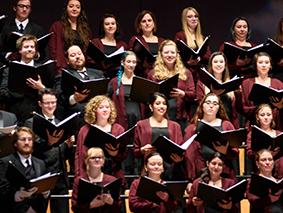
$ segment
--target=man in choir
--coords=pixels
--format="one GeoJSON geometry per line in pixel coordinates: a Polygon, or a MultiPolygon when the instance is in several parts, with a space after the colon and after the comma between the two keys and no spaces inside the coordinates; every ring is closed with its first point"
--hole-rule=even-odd
{"type": "MultiPolygon", "coordinates": [[[[34,93],[32,92],[28,94],[20,93],[11,91],[8,84],[10,70],[8,66],[3,71],[2,81],[0,87],[0,94],[1,98],[5,101],[7,111],[15,113],[18,119],[20,124],[28,118],[30,117],[30,113],[36,110],[37,106],[36,98],[34,97],[34,93]]],[[[18,39],[16,45],[19,53],[21,57],[19,64],[31,66],[35,66],[39,65],[35,60],[37,53],[37,38],[32,35],[24,35],[18,39]]],[[[45,88],[45,84],[51,87],[53,83],[52,80],[52,76],[50,73],[48,82],[43,82],[38,74],[38,79],[28,78],[26,80],[26,84],[33,89],[33,91],[39,90],[45,88]]],[[[46,71],[51,73],[51,70],[47,70],[46,71]]],[[[15,79],[13,80],[19,81],[19,79],[15,79]]]]}
{"type": "MultiPolygon", "coordinates": [[[[72,155],[73,148],[74,136],[73,136],[64,142],[58,145],[56,145],[59,141],[63,135],[63,130],[59,131],[55,131],[54,133],[47,133],[48,138],[44,138],[36,137],[39,138],[35,141],[34,154],[35,156],[44,161],[48,172],[60,172],[61,175],[54,189],[51,190],[51,194],[61,195],[68,194],[68,183],[66,167],[66,161],[68,157],[72,155]]],[[[55,112],[57,107],[57,101],[56,92],[52,89],[46,88],[39,91],[38,100],[38,104],[41,110],[40,114],[42,114],[46,119],[55,124],[59,123],[60,120],[55,116],[55,112]]],[[[69,213],[69,204],[68,199],[50,199],[50,208],[52,213],[69,213]]],[[[32,117],[25,122],[25,126],[32,128],[34,127],[32,117]]]]}
{"type": "Polygon", "coordinates": [[[15,13],[15,15],[10,19],[6,21],[3,27],[1,32],[0,43],[1,55],[5,57],[7,57],[11,51],[15,51],[14,46],[15,48],[16,44],[11,44],[10,42],[10,38],[11,32],[17,32],[23,34],[29,34],[33,35],[38,38],[44,35],[44,31],[42,27],[35,23],[30,20],[31,9],[32,5],[32,0],[14,0],[13,9],[15,13]]]}
{"type": "MultiPolygon", "coordinates": [[[[67,70],[76,77],[80,79],[87,80],[93,79],[104,78],[103,73],[102,71],[91,68],[87,68],[85,65],[86,61],[85,57],[80,47],[76,45],[73,45],[68,48],[66,53],[68,68],[67,70]]],[[[56,81],[56,88],[59,94],[61,94],[60,97],[60,102],[64,107],[69,109],[69,112],[75,112],[79,111],[83,112],[84,111],[84,107],[88,99],[92,97],[89,97],[89,91],[85,90],[81,92],[76,91],[75,87],[71,91],[65,92],[67,91],[62,90],[61,85],[63,84],[61,76],[59,76],[56,81]]]]}
{"type": "Polygon", "coordinates": [[[28,180],[34,178],[38,177],[46,173],[46,169],[45,165],[43,161],[33,156],[33,145],[35,137],[34,133],[30,128],[24,127],[20,127],[15,133],[15,140],[14,144],[15,152],[5,157],[0,159],[0,197],[1,209],[8,209],[12,212],[17,213],[23,213],[30,212],[45,213],[47,205],[47,198],[50,192],[48,191],[41,193],[36,193],[38,187],[33,187],[28,189],[23,187],[23,185],[12,178],[16,176],[10,173],[9,166],[10,163],[14,165],[28,180]]]}

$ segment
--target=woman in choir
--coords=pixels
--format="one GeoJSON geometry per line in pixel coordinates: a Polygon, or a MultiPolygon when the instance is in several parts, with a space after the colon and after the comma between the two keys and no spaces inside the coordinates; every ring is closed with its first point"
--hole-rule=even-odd
{"type": "MultiPolygon", "coordinates": [[[[276,124],[274,120],[273,119],[273,115],[271,106],[267,104],[260,104],[257,108],[255,112],[256,120],[256,125],[266,133],[272,137],[274,137],[280,134],[282,132],[280,131],[275,129],[276,124]]],[[[283,178],[283,157],[281,157],[275,161],[275,166],[274,173],[275,177],[283,178]]],[[[250,131],[247,136],[247,154],[249,158],[253,163],[254,161],[254,153],[251,147],[252,147],[252,135],[251,131],[250,131]]],[[[282,151],[278,146],[272,153],[275,158],[276,156],[277,155],[282,151]]]]}
{"type": "Polygon", "coordinates": [[[157,21],[155,16],[151,11],[147,10],[142,10],[137,16],[135,20],[136,35],[132,36],[129,41],[129,45],[128,48],[132,50],[136,53],[138,57],[138,61],[136,73],[138,75],[146,78],[147,76],[146,70],[147,71],[152,68],[154,63],[155,59],[151,59],[147,58],[146,59],[144,55],[139,54],[139,50],[137,50],[134,46],[135,40],[136,38],[140,40],[143,45],[151,54],[155,56],[158,52],[158,48],[160,44],[164,39],[156,35],[157,27],[157,21]]]}
{"type": "Polygon", "coordinates": [[[123,56],[121,61],[121,65],[118,72],[118,76],[112,79],[109,84],[108,91],[109,95],[113,101],[116,107],[117,111],[117,123],[121,124],[125,130],[135,125],[137,121],[141,119],[141,107],[137,102],[133,102],[130,98],[130,94],[133,78],[135,75],[134,73],[137,62],[137,59],[135,53],[131,51],[126,51],[123,56]]]}
{"type": "Polygon", "coordinates": [[[187,120],[189,119],[191,114],[191,110],[190,105],[194,101],[195,95],[195,90],[194,81],[191,73],[183,64],[180,58],[177,47],[174,41],[170,40],[164,40],[161,44],[159,48],[158,55],[155,62],[154,67],[148,74],[148,78],[155,81],[160,81],[165,80],[179,73],[179,78],[177,88],[173,88],[170,95],[172,97],[169,101],[168,115],[170,119],[176,121],[181,125],[183,130],[187,124],[187,120]]]}
{"type": "Polygon", "coordinates": [[[104,153],[102,149],[97,147],[89,148],[85,154],[84,162],[83,160],[85,173],[80,176],[75,176],[73,187],[72,196],[72,210],[77,213],[106,212],[117,212],[118,205],[117,207],[118,202],[113,199],[110,193],[105,193],[98,195],[89,203],[85,203],[78,201],[79,182],[80,178],[87,180],[94,184],[105,185],[115,180],[116,178],[110,175],[105,174],[102,170],[105,162],[105,158],[104,153]]]}
{"type": "Polygon", "coordinates": [[[67,0],[63,13],[60,20],[54,22],[50,27],[49,31],[55,33],[51,37],[49,43],[49,52],[52,59],[56,61],[56,70],[57,74],[61,73],[61,68],[67,68],[67,62],[65,57],[65,53],[67,49],[72,45],[77,45],[85,52],[88,45],[89,40],[91,37],[91,33],[86,15],[84,9],[83,4],[81,0],[67,0]]]}
{"type": "MultiPolygon", "coordinates": [[[[119,39],[120,29],[119,24],[116,17],[112,14],[104,14],[100,22],[99,29],[99,37],[97,38],[92,39],[92,43],[106,55],[109,55],[113,53],[122,47],[127,50],[127,44],[123,41],[119,39]]],[[[111,78],[115,77],[118,69],[117,65],[113,60],[113,63],[109,63],[90,61],[91,65],[100,70],[104,70],[105,72],[105,77],[109,77],[111,78]]]]}
{"type": "MultiPolygon", "coordinates": [[[[226,146],[213,143],[214,151],[205,145],[201,145],[198,141],[194,141],[189,147],[185,153],[185,157],[187,169],[187,173],[188,179],[193,180],[198,177],[198,175],[202,169],[206,167],[206,160],[207,156],[211,155],[216,151],[225,155],[227,162],[225,162],[226,167],[224,168],[223,172],[228,178],[234,179],[236,174],[235,173],[233,164],[238,155],[238,150],[233,149],[229,146],[228,142],[226,146]]],[[[222,103],[220,99],[216,94],[212,93],[207,93],[204,97],[200,103],[196,112],[191,122],[186,129],[185,132],[184,140],[186,140],[198,132],[198,121],[203,121],[207,123],[220,131],[230,130],[234,130],[233,124],[229,121],[222,103]]]]}
{"type": "MultiPolygon", "coordinates": [[[[233,40],[228,42],[232,44],[245,49],[248,49],[257,45],[253,42],[250,39],[251,30],[250,27],[248,20],[244,17],[238,17],[233,20],[231,28],[232,39],[233,40]]],[[[251,71],[252,60],[248,57],[242,58],[241,59],[239,55],[235,60],[236,61],[228,61],[229,63],[229,69],[231,77],[233,77],[236,75],[245,75],[249,76],[251,71]]],[[[224,45],[223,43],[220,47],[220,51],[222,51],[222,53],[224,49],[224,45]]]]}
{"type": "MultiPolygon", "coordinates": [[[[167,97],[160,93],[156,92],[150,97],[149,107],[152,113],[150,117],[146,119],[138,121],[137,126],[135,130],[134,147],[134,153],[135,157],[139,159],[143,159],[145,155],[156,149],[151,145],[161,134],[167,137],[171,140],[180,145],[183,141],[183,138],[181,128],[178,123],[167,118],[168,102],[167,97]]],[[[174,153],[172,153],[171,158],[176,163],[182,162],[183,158],[174,153]]],[[[173,174],[168,173],[168,179],[171,179],[173,174]]],[[[178,175],[182,176],[182,174],[175,174],[173,175],[178,175]]]]}
{"type": "MultiPolygon", "coordinates": [[[[278,191],[275,193],[271,193],[271,192],[267,195],[263,197],[259,197],[251,193],[250,188],[248,183],[247,193],[247,197],[250,203],[250,212],[253,213],[266,213],[283,212],[283,196],[282,194],[283,190],[282,188],[278,191]]],[[[255,154],[256,167],[257,166],[259,172],[258,173],[259,175],[267,178],[274,181],[278,180],[272,175],[274,164],[274,162],[273,157],[271,151],[264,149],[259,151],[255,154]]]]}
{"type": "MultiPolygon", "coordinates": [[[[75,155],[75,175],[79,177],[80,176],[85,174],[84,165],[84,156],[88,149],[88,147],[84,145],[84,143],[90,128],[92,124],[97,127],[106,132],[110,133],[115,136],[117,136],[123,133],[124,129],[122,126],[115,122],[117,114],[115,106],[111,99],[106,96],[98,95],[91,99],[87,104],[85,108],[85,112],[84,119],[86,123],[80,130],[77,137],[77,145],[75,155]]],[[[125,157],[125,150],[119,149],[119,146],[115,147],[108,143],[106,143],[104,147],[102,147],[105,151],[105,159],[104,172],[113,176],[118,177],[124,178],[123,172],[121,168],[121,163],[125,157]]],[[[100,146],[101,141],[96,141],[94,137],[93,142],[93,146],[100,146]]]]}
{"type": "MultiPolygon", "coordinates": [[[[204,41],[205,37],[202,33],[200,20],[200,16],[198,12],[195,8],[191,7],[183,8],[181,20],[182,24],[182,31],[176,33],[175,37],[175,41],[180,40],[184,41],[189,47],[195,50],[196,50],[201,46],[204,41]]],[[[189,68],[192,72],[196,83],[198,76],[197,71],[202,64],[207,64],[210,54],[210,49],[208,46],[206,52],[203,57],[193,58],[186,62],[184,62],[185,66],[189,68]]]]}
{"type": "MultiPolygon", "coordinates": [[[[200,102],[205,95],[206,94],[210,92],[212,92],[220,96],[222,103],[224,104],[225,110],[227,114],[229,119],[233,124],[235,128],[239,128],[239,124],[238,115],[236,109],[236,95],[234,91],[227,93],[223,93],[224,91],[206,87],[200,80],[198,80],[196,88],[196,97],[198,102],[200,102]]],[[[230,78],[228,66],[227,59],[223,52],[213,52],[209,59],[208,66],[208,72],[212,74],[220,83],[223,83],[230,80],[230,78]]]]}
{"type": "Polygon", "coordinates": [[[214,213],[219,212],[238,212],[238,210],[234,203],[230,200],[223,200],[216,203],[215,202],[215,206],[207,206],[201,198],[197,197],[199,183],[202,182],[219,188],[226,189],[234,185],[235,181],[234,179],[224,178],[221,175],[225,166],[223,155],[217,152],[210,156],[206,162],[206,168],[202,172],[201,176],[195,180],[194,180],[189,194],[188,205],[188,213],[197,213],[210,212],[214,213]]]}
{"type": "MultiPolygon", "coordinates": [[[[144,212],[151,212],[160,213],[173,212],[173,210],[175,206],[173,200],[169,199],[169,194],[166,192],[160,192],[162,191],[157,192],[158,197],[163,201],[159,205],[157,204],[140,197],[136,195],[137,190],[139,185],[140,179],[137,179],[132,182],[130,189],[129,196],[129,203],[131,211],[135,213],[144,212]]],[[[145,175],[155,181],[159,183],[164,183],[164,180],[162,178],[162,174],[164,171],[164,164],[163,159],[158,152],[151,152],[146,155],[146,156],[144,160],[144,170],[146,174],[145,175]]]]}
{"type": "MultiPolygon", "coordinates": [[[[257,75],[256,77],[250,78],[247,79],[242,82],[242,97],[243,111],[246,118],[251,124],[255,123],[254,119],[255,119],[254,113],[256,108],[255,104],[251,101],[249,99],[249,95],[251,91],[254,84],[255,83],[256,83],[279,90],[283,89],[283,82],[277,79],[273,78],[269,76],[269,73],[272,68],[272,61],[270,55],[265,52],[259,52],[254,56],[253,61],[253,65],[256,71],[257,75]]],[[[280,113],[279,109],[275,108],[273,111],[274,119],[279,128],[277,129],[281,130],[282,126],[282,120],[280,123],[280,114],[282,117],[282,112],[280,113]]],[[[271,100],[271,102],[274,107],[278,107],[280,108],[281,107],[276,104],[279,103],[275,100],[271,100]]],[[[257,95],[261,95],[263,94],[259,94],[257,95]]]]}
{"type": "MultiPolygon", "coordinates": [[[[112,79],[109,84],[108,89],[109,96],[111,97],[116,107],[117,111],[117,122],[125,128],[123,129],[128,129],[135,125],[142,117],[144,106],[138,103],[131,100],[130,95],[135,68],[137,63],[137,59],[135,53],[131,51],[126,51],[123,55],[120,68],[118,72],[118,76],[112,79]]],[[[129,150],[127,159],[123,163],[125,167],[125,174],[132,174],[137,173],[135,166],[133,166],[137,164],[133,158],[133,149],[129,150]]],[[[132,139],[130,143],[134,143],[132,139]]]]}

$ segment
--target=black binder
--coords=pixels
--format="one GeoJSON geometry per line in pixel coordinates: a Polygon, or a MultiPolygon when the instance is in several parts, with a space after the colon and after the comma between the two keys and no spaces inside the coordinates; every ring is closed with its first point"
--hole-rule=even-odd
{"type": "Polygon", "coordinates": [[[78,202],[83,203],[89,203],[98,195],[105,193],[110,193],[113,199],[117,201],[119,198],[120,193],[120,189],[122,182],[121,178],[118,178],[113,181],[108,183],[104,185],[102,185],[98,183],[92,183],[86,179],[80,178],[78,186],[78,202]]]}
{"type": "Polygon", "coordinates": [[[176,144],[176,143],[165,136],[159,136],[152,144],[160,154],[164,160],[165,161],[169,163],[171,163],[173,162],[171,158],[170,159],[170,155],[174,153],[180,156],[183,156],[184,153],[192,143],[196,137],[197,135],[198,134],[194,134],[193,136],[186,141],[181,145],[176,144]]]}
{"type": "Polygon", "coordinates": [[[183,196],[188,183],[188,181],[167,181],[163,183],[160,183],[153,180],[146,176],[142,176],[141,175],[139,184],[137,190],[136,195],[140,197],[155,203],[158,204],[163,201],[156,195],[156,192],[160,191],[168,193],[170,198],[174,200],[180,200],[183,196]]]}
{"type": "Polygon", "coordinates": [[[135,52],[138,58],[143,62],[145,60],[150,63],[153,63],[155,60],[157,56],[157,55],[152,54],[148,48],[144,46],[144,45],[140,40],[139,38],[135,37],[135,41],[134,41],[132,49],[134,53],[135,52]]]}
{"type": "Polygon", "coordinates": [[[7,18],[7,16],[5,15],[1,15],[0,18],[0,32],[1,32],[7,18]]]}
{"type": "Polygon", "coordinates": [[[31,78],[35,80],[38,80],[38,74],[40,77],[42,82],[45,86],[50,88],[53,87],[53,81],[55,74],[55,61],[51,60],[49,60],[45,62],[45,63],[33,66],[22,64],[16,61],[11,61],[9,66],[8,87],[10,91],[37,97],[37,95],[38,91],[34,89],[27,85],[26,80],[27,78],[31,78]]]}
{"type": "Polygon", "coordinates": [[[227,58],[228,61],[230,62],[234,62],[239,57],[243,59],[247,57],[252,59],[253,56],[257,53],[261,52],[266,51],[266,45],[263,43],[260,44],[250,48],[240,47],[234,44],[232,44],[228,42],[224,42],[224,53],[227,58]]]}
{"type": "Polygon", "coordinates": [[[94,79],[84,80],[74,75],[70,72],[68,70],[62,69],[62,90],[67,94],[71,94],[75,91],[81,92],[86,89],[90,91],[90,92],[88,96],[89,98],[93,97],[97,95],[103,95],[107,93],[108,84],[109,82],[109,78],[104,78],[94,79]]]}
{"type": "Polygon", "coordinates": [[[198,57],[203,57],[207,51],[208,45],[210,38],[210,36],[206,36],[203,42],[197,50],[195,50],[191,48],[182,40],[179,40],[179,38],[176,42],[177,48],[178,46],[179,53],[181,57],[184,64],[188,64],[187,63],[190,59],[191,58],[195,59],[198,57]]]}
{"type": "Polygon", "coordinates": [[[49,173],[51,172],[42,175],[36,178],[30,179],[31,180],[26,179],[25,175],[20,171],[12,161],[9,161],[9,164],[7,172],[7,176],[9,180],[14,186],[19,187],[23,187],[27,189],[27,190],[33,187],[37,187],[39,189],[35,192],[37,193],[41,193],[50,190],[54,188],[57,182],[59,177],[62,174],[58,173],[49,173]]]}
{"type": "Polygon", "coordinates": [[[275,137],[270,136],[270,135],[263,130],[258,127],[259,126],[253,125],[252,126],[252,130],[251,137],[252,141],[251,146],[252,150],[256,152],[262,149],[269,149],[273,150],[278,147],[282,150],[281,151],[283,150],[283,142],[282,144],[283,138],[283,132],[278,135],[275,137]]]}
{"type": "Polygon", "coordinates": [[[269,53],[269,54],[272,58],[273,64],[277,64],[283,57],[283,49],[279,43],[278,43],[274,40],[270,38],[268,38],[267,41],[267,48],[266,52],[269,53]]]}
{"type": "Polygon", "coordinates": [[[270,99],[271,97],[275,97],[279,99],[279,102],[283,97],[283,90],[279,90],[256,83],[254,83],[251,91],[249,95],[249,100],[253,101],[256,104],[267,103],[273,106],[270,99]]]}
{"type": "Polygon", "coordinates": [[[210,185],[206,184],[208,183],[200,182],[198,188],[197,197],[200,198],[204,201],[204,205],[207,206],[213,206],[217,205],[217,202],[224,200],[229,201],[231,198],[233,203],[237,203],[244,199],[245,194],[247,185],[247,180],[245,179],[241,181],[232,186],[225,190],[226,189],[219,188],[215,186],[210,185]]]}
{"type": "Polygon", "coordinates": [[[234,147],[232,148],[237,148],[243,145],[244,142],[246,142],[247,133],[247,129],[243,128],[238,129],[234,130],[220,131],[203,121],[199,121],[197,125],[196,132],[198,132],[198,136],[194,139],[204,145],[208,146],[210,148],[214,149],[213,144],[213,142],[217,142],[221,144],[222,145],[226,145],[227,141],[229,141],[229,146],[234,147]]]}
{"type": "Polygon", "coordinates": [[[224,94],[233,91],[237,90],[241,84],[244,78],[243,76],[240,77],[236,76],[231,79],[227,81],[222,83],[218,81],[215,77],[204,68],[201,68],[200,70],[199,77],[202,83],[210,89],[212,88],[214,89],[221,90],[225,90],[220,94],[224,94]]]}
{"type": "Polygon", "coordinates": [[[125,52],[124,47],[121,47],[112,53],[108,55],[104,54],[98,47],[94,45],[92,41],[90,41],[86,52],[88,56],[90,56],[94,61],[99,63],[104,62],[108,64],[113,64],[119,66],[121,62],[121,59],[123,55],[125,52]]]}
{"type": "Polygon", "coordinates": [[[148,104],[151,95],[155,92],[159,92],[164,94],[169,100],[170,98],[170,92],[171,92],[173,88],[177,88],[179,74],[177,74],[172,77],[165,80],[159,82],[155,82],[138,76],[134,76],[133,79],[130,95],[131,99],[137,102],[144,103],[148,104]]]}
{"type": "Polygon", "coordinates": [[[107,143],[109,143],[116,148],[119,143],[120,145],[119,149],[122,149],[122,147],[126,147],[126,145],[130,142],[130,138],[133,137],[134,131],[134,130],[137,125],[135,125],[129,129],[118,136],[115,136],[110,133],[106,132],[102,130],[98,127],[94,125],[90,125],[90,127],[87,135],[84,142],[85,145],[90,148],[91,147],[97,146],[103,148],[104,150],[104,145],[107,143]]]}
{"type": "Polygon", "coordinates": [[[46,140],[48,139],[47,133],[47,129],[51,135],[53,133],[56,131],[59,132],[59,131],[64,130],[63,136],[61,138],[55,145],[58,145],[63,142],[70,137],[78,132],[80,127],[80,117],[79,119],[80,112],[73,113],[73,114],[61,121],[57,124],[54,124],[42,115],[35,112],[34,111],[33,122],[33,127],[32,127],[35,134],[42,138],[46,140]]]}
{"type": "Polygon", "coordinates": [[[263,176],[255,174],[252,174],[250,184],[250,188],[249,186],[250,193],[255,195],[259,197],[264,197],[268,195],[271,190],[271,194],[274,194],[283,188],[283,178],[279,180],[275,181],[263,176]]]}
{"type": "MultiPolygon", "coordinates": [[[[14,52],[18,51],[17,50],[16,46],[16,42],[19,38],[23,36],[24,34],[17,32],[16,33],[15,31],[10,33],[8,40],[9,51],[14,52]]],[[[44,51],[48,44],[49,40],[51,37],[53,33],[54,32],[50,32],[50,33],[44,35],[38,38],[37,39],[38,46],[38,50],[41,54],[44,51]]]]}

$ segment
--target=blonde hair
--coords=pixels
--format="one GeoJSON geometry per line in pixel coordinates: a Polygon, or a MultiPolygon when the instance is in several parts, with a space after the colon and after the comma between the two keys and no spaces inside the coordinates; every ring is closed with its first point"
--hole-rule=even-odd
{"type": "Polygon", "coordinates": [[[85,164],[85,168],[87,172],[89,170],[89,166],[88,162],[91,157],[96,156],[99,154],[102,154],[103,160],[105,159],[104,151],[101,148],[97,147],[91,147],[93,148],[89,148],[86,153],[85,156],[84,160],[85,164]]]}
{"type": "Polygon", "coordinates": [[[200,46],[203,42],[204,41],[203,36],[201,30],[200,17],[198,12],[195,8],[191,7],[188,7],[184,9],[183,8],[181,20],[182,24],[182,27],[185,34],[186,40],[188,42],[186,42],[188,46],[194,49],[200,46]],[[194,34],[195,32],[195,42],[192,38],[192,34],[189,30],[189,28],[187,22],[187,12],[189,11],[193,11],[198,17],[198,24],[196,28],[194,34]]]}
{"type": "Polygon", "coordinates": [[[85,112],[84,119],[86,123],[91,124],[95,124],[97,120],[96,113],[97,110],[100,104],[105,100],[106,100],[109,102],[110,108],[110,115],[108,119],[108,121],[111,125],[112,124],[115,122],[117,116],[117,112],[115,106],[113,102],[109,97],[102,95],[98,95],[89,100],[89,101],[85,107],[85,112]]]}
{"type": "Polygon", "coordinates": [[[165,40],[160,44],[159,48],[158,53],[154,66],[154,73],[153,77],[156,79],[160,80],[164,80],[177,74],[179,74],[179,79],[183,80],[187,80],[186,69],[181,59],[175,42],[171,40],[165,40]],[[165,64],[162,57],[162,53],[164,46],[170,46],[168,45],[172,45],[175,47],[177,55],[176,57],[176,61],[174,66],[174,70],[172,71],[168,70],[168,69],[165,64]]]}

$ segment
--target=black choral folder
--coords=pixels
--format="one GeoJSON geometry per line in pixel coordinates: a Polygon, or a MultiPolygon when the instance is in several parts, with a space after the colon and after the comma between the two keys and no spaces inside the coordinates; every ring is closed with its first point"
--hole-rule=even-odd
{"type": "Polygon", "coordinates": [[[11,61],[9,65],[8,86],[8,87],[10,91],[19,93],[31,96],[37,96],[38,91],[34,89],[27,85],[26,80],[27,78],[31,78],[35,80],[38,80],[38,75],[39,75],[43,84],[47,87],[53,87],[53,82],[55,74],[55,61],[51,60],[49,60],[45,62],[45,63],[33,66],[23,64],[19,62],[15,61],[11,61]]]}
{"type": "Polygon", "coordinates": [[[87,55],[91,57],[95,62],[102,62],[109,63],[113,64],[120,65],[122,56],[123,56],[124,52],[125,52],[124,47],[121,47],[112,53],[108,55],[104,54],[98,47],[94,45],[92,41],[90,41],[86,53],[87,51],[87,55]]]}
{"type": "Polygon", "coordinates": [[[53,133],[56,131],[59,132],[59,131],[64,130],[63,136],[61,138],[55,145],[58,145],[63,142],[70,137],[78,132],[80,127],[80,117],[79,119],[80,112],[73,113],[73,114],[56,124],[54,124],[42,115],[35,112],[34,111],[33,122],[33,127],[32,127],[35,134],[42,138],[46,140],[48,139],[47,133],[47,129],[51,135],[53,133]]]}
{"type": "Polygon", "coordinates": [[[277,64],[283,57],[283,47],[278,43],[274,40],[270,38],[268,38],[267,41],[267,48],[266,52],[269,53],[272,58],[273,64],[277,64]]]}
{"type": "Polygon", "coordinates": [[[201,68],[200,70],[199,77],[201,81],[204,85],[210,89],[225,90],[220,94],[224,94],[233,91],[237,90],[241,84],[244,78],[243,76],[240,77],[236,76],[229,80],[225,82],[220,82],[210,73],[204,68],[201,68]]]}
{"type": "Polygon", "coordinates": [[[134,41],[132,49],[134,53],[135,52],[138,58],[143,62],[145,60],[151,63],[153,63],[155,60],[157,55],[154,55],[154,54],[150,52],[150,50],[146,47],[144,45],[140,40],[139,38],[135,37],[135,41],[134,41]]]}
{"type": "Polygon", "coordinates": [[[264,51],[266,51],[266,45],[263,43],[260,44],[253,47],[240,47],[234,44],[232,44],[228,42],[224,42],[224,53],[227,58],[228,61],[230,62],[237,61],[235,60],[239,57],[243,59],[246,58],[251,58],[257,53],[264,51]]]}
{"type": "Polygon", "coordinates": [[[250,193],[255,195],[259,197],[263,197],[267,196],[270,192],[270,190],[272,194],[274,194],[283,188],[283,178],[275,181],[266,177],[260,175],[254,174],[252,174],[250,182],[250,186],[249,189],[250,193]]]}
{"type": "Polygon", "coordinates": [[[134,131],[134,130],[137,125],[135,125],[132,127],[128,129],[128,130],[117,136],[115,136],[110,133],[106,132],[102,130],[98,127],[94,125],[90,125],[90,127],[87,135],[84,142],[85,145],[90,148],[91,147],[97,146],[103,148],[106,143],[110,143],[112,146],[117,147],[118,144],[120,144],[119,148],[125,147],[130,141],[130,137],[133,137],[134,131]]]}
{"type": "Polygon", "coordinates": [[[227,189],[224,189],[214,186],[208,184],[203,182],[200,182],[198,188],[197,197],[202,199],[207,206],[213,206],[217,205],[217,202],[224,200],[229,201],[231,198],[233,203],[237,203],[241,201],[244,198],[247,186],[247,180],[245,179],[241,181],[232,186],[227,189]]]}
{"type": "Polygon", "coordinates": [[[151,95],[155,92],[159,92],[164,94],[169,100],[170,98],[170,92],[171,92],[173,88],[177,88],[179,74],[177,74],[165,80],[158,82],[152,81],[138,76],[134,76],[133,79],[130,95],[131,99],[137,102],[144,103],[148,103],[151,95]]]}
{"type": "MultiPolygon", "coordinates": [[[[17,51],[16,45],[16,41],[21,37],[24,35],[24,34],[17,32],[14,31],[10,33],[8,40],[9,51],[13,52],[17,51]]],[[[47,46],[49,41],[49,40],[51,37],[53,33],[54,32],[51,32],[49,33],[37,38],[38,50],[41,54],[47,46]]]]}
{"type": "Polygon", "coordinates": [[[273,150],[277,147],[280,147],[281,150],[283,150],[283,132],[274,137],[271,136],[263,130],[257,126],[256,125],[252,125],[251,140],[252,141],[251,146],[252,150],[256,152],[262,149],[269,149],[273,150]]]}
{"type": "Polygon", "coordinates": [[[1,15],[0,18],[0,32],[1,32],[7,18],[7,16],[5,15],[1,15]]]}
{"type": "Polygon", "coordinates": [[[220,131],[203,121],[199,121],[197,124],[196,131],[199,135],[194,139],[197,141],[204,145],[205,145],[213,149],[213,142],[218,142],[222,145],[226,145],[227,141],[229,141],[229,146],[234,147],[232,148],[237,148],[243,145],[243,142],[246,142],[247,133],[247,129],[243,128],[241,128],[233,130],[220,131]]]}
{"type": "Polygon", "coordinates": [[[71,94],[75,91],[81,92],[86,89],[90,91],[89,96],[89,97],[93,97],[97,95],[103,95],[107,93],[107,91],[109,80],[108,78],[102,78],[94,79],[84,80],[74,75],[66,69],[62,69],[62,90],[67,94],[71,94]]]}
{"type": "Polygon", "coordinates": [[[199,46],[197,50],[195,50],[191,48],[182,40],[179,40],[179,38],[176,42],[177,48],[178,46],[179,53],[181,57],[184,64],[188,64],[187,63],[191,58],[196,59],[197,57],[201,57],[204,56],[207,51],[208,45],[210,38],[210,36],[206,36],[202,44],[199,46]]]}
{"type": "Polygon", "coordinates": [[[159,136],[152,144],[160,154],[162,157],[166,162],[171,163],[173,162],[171,158],[170,159],[170,155],[174,153],[180,156],[180,157],[183,156],[184,153],[192,143],[196,137],[197,135],[198,134],[194,134],[193,136],[186,141],[181,145],[176,144],[176,143],[165,136],[159,136]]]}
{"type": "Polygon", "coordinates": [[[16,166],[12,161],[9,161],[9,163],[7,173],[8,178],[11,183],[17,187],[23,187],[27,189],[29,189],[33,187],[37,187],[39,189],[35,192],[37,193],[41,193],[50,190],[54,188],[61,174],[59,173],[47,173],[35,178],[28,180],[25,176],[16,166]]]}
{"type": "Polygon", "coordinates": [[[256,83],[254,83],[250,93],[249,96],[249,100],[253,101],[256,104],[267,103],[271,105],[272,105],[270,98],[273,97],[277,98],[280,101],[283,97],[283,88],[282,90],[278,90],[271,87],[267,87],[267,86],[256,83]]]}
{"type": "Polygon", "coordinates": [[[78,202],[83,203],[89,203],[98,195],[105,193],[110,193],[112,197],[115,200],[119,200],[120,190],[122,182],[121,178],[118,178],[104,185],[102,185],[99,183],[92,183],[86,179],[80,178],[78,186],[78,202]]]}
{"type": "Polygon", "coordinates": [[[142,176],[141,175],[139,184],[137,189],[136,196],[138,196],[145,199],[155,203],[158,204],[163,201],[156,195],[156,192],[160,191],[168,193],[170,198],[174,200],[180,200],[183,196],[188,183],[188,181],[187,180],[181,181],[166,181],[162,183],[157,182],[146,176],[142,176]]]}

